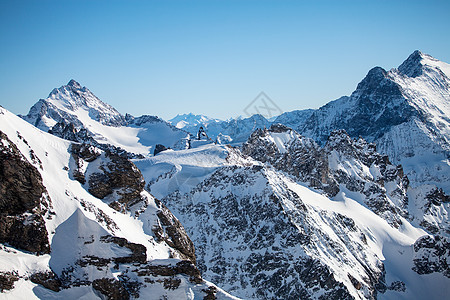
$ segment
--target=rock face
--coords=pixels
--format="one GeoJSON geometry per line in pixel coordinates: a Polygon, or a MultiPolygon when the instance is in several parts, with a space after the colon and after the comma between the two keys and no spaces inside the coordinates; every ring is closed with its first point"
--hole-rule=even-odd
{"type": "Polygon", "coordinates": [[[57,123],[47,132],[54,135],[67,140],[76,142],[85,143],[96,144],[95,140],[90,136],[88,131],[85,128],[77,129],[73,123],[66,123],[63,119],[63,121],[57,123]]]}
{"type": "Polygon", "coordinates": [[[93,281],[92,285],[94,289],[98,291],[106,297],[106,299],[117,300],[121,300],[121,299],[125,300],[130,299],[130,295],[129,293],[121,283],[118,280],[103,278],[101,279],[97,279],[93,281]]]}
{"type": "Polygon", "coordinates": [[[401,87],[396,83],[390,79],[388,73],[383,69],[375,66],[359,84],[355,92],[349,97],[344,97],[328,104],[312,114],[305,124],[297,129],[303,134],[312,138],[321,143],[325,142],[332,129],[344,129],[353,137],[363,136],[371,142],[379,138],[393,126],[403,123],[416,114],[412,107],[407,104],[402,94],[401,87]]]}
{"type": "Polygon", "coordinates": [[[167,149],[164,145],[158,144],[155,147],[155,149],[153,155],[156,155],[161,152],[167,150],[167,149]]]}
{"type": "Polygon", "coordinates": [[[19,276],[13,272],[0,272],[0,293],[10,290],[14,288],[14,284],[18,279],[19,281],[19,276]]]}
{"type": "Polygon", "coordinates": [[[450,256],[450,241],[448,238],[438,235],[432,236],[425,236],[417,240],[414,245],[414,263],[413,270],[419,274],[429,274],[437,272],[441,273],[445,276],[450,278],[450,267],[447,261],[450,256]]]}
{"type": "Polygon", "coordinates": [[[60,280],[56,274],[52,271],[48,271],[44,272],[39,272],[35,273],[30,276],[30,280],[34,283],[39,284],[46,288],[55,292],[57,292],[61,290],[61,286],[62,284],[60,280]]]}
{"type": "Polygon", "coordinates": [[[286,178],[264,167],[256,166],[233,166],[221,168],[187,194],[175,192],[162,199],[185,224],[189,224],[187,230],[196,247],[197,260],[199,268],[205,278],[219,283],[234,295],[247,299],[268,299],[272,298],[295,299],[323,298],[348,299],[355,297],[369,298],[376,297],[378,291],[385,291],[383,262],[370,250],[365,235],[352,219],[338,213],[319,211],[304,202],[301,195],[293,191],[286,183],[286,178]],[[353,270],[349,270],[350,276],[343,269],[335,268],[343,261],[354,266],[353,270]],[[342,239],[337,239],[324,228],[330,228],[342,239]],[[320,249],[327,249],[326,255],[320,249]]]}
{"type": "Polygon", "coordinates": [[[34,253],[39,254],[50,253],[50,248],[48,235],[43,218],[49,207],[49,200],[47,191],[43,185],[41,176],[38,170],[26,160],[17,147],[4,133],[0,131],[0,238],[0,242],[9,244],[14,247],[34,253]]]}
{"type": "Polygon", "coordinates": [[[336,131],[331,133],[325,146],[321,148],[311,139],[303,137],[288,127],[279,125],[273,125],[268,129],[255,131],[242,148],[243,154],[248,155],[255,159],[273,166],[278,170],[294,176],[301,182],[307,182],[311,187],[322,190],[330,197],[334,197],[343,189],[363,195],[365,205],[397,228],[401,223],[400,217],[408,217],[407,207],[408,199],[406,191],[408,186],[408,180],[404,175],[401,166],[395,166],[391,164],[387,156],[380,155],[376,151],[376,145],[368,143],[362,139],[352,140],[344,130],[336,131]]]}
{"type": "Polygon", "coordinates": [[[177,250],[181,253],[183,258],[190,260],[194,265],[196,262],[195,249],[193,243],[188,236],[179,220],[174,217],[174,216],[161,201],[157,200],[156,203],[159,210],[157,216],[160,222],[159,222],[158,226],[154,226],[152,229],[156,237],[159,242],[164,241],[171,247],[177,250]]]}
{"type": "Polygon", "coordinates": [[[118,211],[125,212],[134,205],[142,201],[141,193],[144,189],[145,183],[141,174],[131,161],[114,153],[107,151],[104,152],[99,149],[87,144],[72,144],[71,151],[74,163],[74,167],[72,171],[72,176],[82,184],[87,183],[89,193],[98,198],[108,200],[110,206],[118,211]]]}

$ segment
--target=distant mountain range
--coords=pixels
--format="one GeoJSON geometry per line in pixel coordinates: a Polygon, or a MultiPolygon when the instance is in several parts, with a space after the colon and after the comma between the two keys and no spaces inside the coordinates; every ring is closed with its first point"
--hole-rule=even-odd
{"type": "MultiPolygon", "coordinates": [[[[283,113],[272,122],[267,121],[261,115],[241,120],[220,121],[203,116],[192,116],[185,120],[182,128],[192,133],[202,125],[211,137],[226,136],[218,141],[230,143],[234,142],[241,143],[246,140],[255,129],[267,127],[279,123],[292,128],[302,135],[313,139],[320,145],[324,145],[333,130],[345,129],[352,138],[362,137],[367,141],[376,143],[379,153],[387,154],[394,163],[402,164],[412,183],[422,184],[427,183],[436,184],[450,193],[450,170],[449,166],[450,152],[450,65],[415,50],[399,68],[386,71],[379,67],[373,68],[361,82],[351,96],[345,96],[331,102],[316,110],[310,109],[283,113]],[[242,130],[237,134],[237,127],[242,130]]],[[[168,121],[173,124],[180,116],[168,121]]]]}
{"type": "Polygon", "coordinates": [[[450,220],[450,65],[415,50],[398,68],[387,71],[377,67],[370,70],[351,95],[332,101],[320,108],[287,112],[270,121],[260,115],[223,121],[193,114],[179,115],[167,122],[151,114],[138,117],[122,114],[73,80],[37,102],[26,116],[18,117],[0,106],[0,297],[7,299],[382,299],[445,299],[450,293],[450,220]]]}

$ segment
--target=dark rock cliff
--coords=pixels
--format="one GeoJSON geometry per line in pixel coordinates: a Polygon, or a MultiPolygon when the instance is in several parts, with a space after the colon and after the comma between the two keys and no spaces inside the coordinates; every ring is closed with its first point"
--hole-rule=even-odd
{"type": "Polygon", "coordinates": [[[28,251],[37,254],[50,253],[50,248],[48,236],[43,217],[48,206],[48,193],[43,185],[41,176],[39,172],[20,152],[16,146],[4,133],[0,131],[0,241],[22,250],[28,251]]]}

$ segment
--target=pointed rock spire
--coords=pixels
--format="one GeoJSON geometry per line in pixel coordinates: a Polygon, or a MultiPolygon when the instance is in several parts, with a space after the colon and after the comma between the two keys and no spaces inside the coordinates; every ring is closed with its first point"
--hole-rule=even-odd
{"type": "Polygon", "coordinates": [[[416,77],[420,76],[423,72],[423,64],[421,63],[423,58],[424,58],[425,54],[418,50],[416,50],[399,66],[398,70],[405,75],[411,77],[416,77]]]}
{"type": "Polygon", "coordinates": [[[77,89],[81,89],[82,87],[78,82],[73,79],[71,79],[68,83],[67,85],[77,89]]]}

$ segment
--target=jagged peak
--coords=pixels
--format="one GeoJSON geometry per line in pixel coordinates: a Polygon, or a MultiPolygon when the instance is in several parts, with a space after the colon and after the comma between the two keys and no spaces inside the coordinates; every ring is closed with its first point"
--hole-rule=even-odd
{"type": "Polygon", "coordinates": [[[347,152],[352,153],[355,149],[355,143],[349,135],[346,130],[342,129],[338,130],[335,130],[331,132],[329,136],[326,144],[325,147],[329,151],[333,150],[337,150],[339,152],[347,152]]]}
{"type": "Polygon", "coordinates": [[[421,52],[422,51],[416,50],[399,66],[398,70],[403,74],[410,77],[415,77],[420,76],[423,72],[423,66],[422,61],[423,59],[426,55],[421,52]]]}
{"type": "Polygon", "coordinates": [[[387,73],[387,72],[384,68],[377,66],[368,71],[367,77],[368,76],[382,76],[384,77],[387,73]]]}
{"type": "Polygon", "coordinates": [[[277,124],[272,124],[269,129],[270,132],[279,133],[288,132],[293,130],[289,127],[279,123],[275,123],[277,124]]]}
{"type": "Polygon", "coordinates": [[[424,70],[437,68],[440,69],[442,68],[442,62],[428,54],[426,54],[418,50],[416,50],[398,67],[398,71],[404,75],[411,77],[417,77],[423,74],[424,70]]]}
{"type": "Polygon", "coordinates": [[[387,71],[381,67],[378,66],[371,69],[362,81],[358,84],[357,89],[358,90],[374,89],[375,88],[379,85],[381,81],[385,79],[387,75],[387,71]]]}
{"type": "Polygon", "coordinates": [[[79,89],[83,88],[82,87],[78,82],[73,79],[71,79],[68,83],[67,85],[74,88],[79,89]]]}
{"type": "Polygon", "coordinates": [[[86,87],[82,87],[81,84],[73,79],[71,79],[66,85],[62,85],[62,86],[58,88],[54,88],[49,95],[50,98],[53,95],[63,94],[68,92],[77,91],[81,91],[83,92],[88,91],[86,87]]]}
{"type": "Polygon", "coordinates": [[[338,129],[340,130],[333,130],[330,134],[328,138],[328,141],[331,142],[344,142],[351,143],[352,140],[346,130],[342,129],[338,129]]]}

